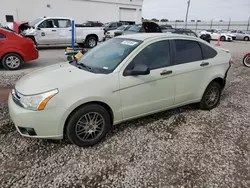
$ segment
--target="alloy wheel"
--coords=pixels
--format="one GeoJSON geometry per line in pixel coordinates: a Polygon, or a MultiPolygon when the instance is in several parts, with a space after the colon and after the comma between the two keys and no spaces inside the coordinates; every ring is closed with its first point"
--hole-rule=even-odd
{"type": "Polygon", "coordinates": [[[215,87],[211,87],[207,93],[205,97],[205,103],[208,104],[206,105],[210,107],[215,105],[218,101],[220,97],[220,92],[219,88],[214,86],[215,87]]]}
{"type": "Polygon", "coordinates": [[[15,56],[9,56],[8,58],[7,56],[6,62],[6,66],[12,69],[14,69],[20,66],[21,62],[19,58],[15,56]]]}
{"type": "Polygon", "coordinates": [[[78,138],[83,141],[90,141],[94,140],[100,136],[104,130],[105,125],[105,121],[103,116],[100,114],[96,112],[91,112],[84,114],[78,121],[75,127],[75,132],[78,138]]]}

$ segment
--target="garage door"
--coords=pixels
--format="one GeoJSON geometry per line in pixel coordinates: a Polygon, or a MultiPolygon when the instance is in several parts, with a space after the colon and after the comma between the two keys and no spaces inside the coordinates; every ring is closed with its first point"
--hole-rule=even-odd
{"type": "Polygon", "coordinates": [[[120,21],[130,21],[135,22],[136,20],[136,9],[120,8],[120,21]]]}

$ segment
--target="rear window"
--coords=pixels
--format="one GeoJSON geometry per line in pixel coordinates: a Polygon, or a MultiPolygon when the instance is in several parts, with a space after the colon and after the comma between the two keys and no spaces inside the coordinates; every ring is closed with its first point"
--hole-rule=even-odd
{"type": "Polygon", "coordinates": [[[203,59],[207,59],[214,58],[217,54],[217,52],[213,49],[207,45],[203,43],[200,42],[199,44],[200,44],[202,50],[203,58],[203,59]]]}

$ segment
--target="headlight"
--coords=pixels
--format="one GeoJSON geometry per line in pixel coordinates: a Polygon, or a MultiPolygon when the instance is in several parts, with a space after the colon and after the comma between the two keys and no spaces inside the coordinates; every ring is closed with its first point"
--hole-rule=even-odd
{"type": "Polygon", "coordinates": [[[31,110],[44,110],[44,109],[51,98],[52,98],[59,92],[58,89],[54,89],[56,90],[53,90],[39,94],[33,95],[26,95],[16,94],[18,95],[20,104],[25,108],[31,110]]]}

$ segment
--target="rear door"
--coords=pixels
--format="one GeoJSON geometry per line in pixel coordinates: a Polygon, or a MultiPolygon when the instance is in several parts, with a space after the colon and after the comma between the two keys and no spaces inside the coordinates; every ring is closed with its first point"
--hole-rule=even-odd
{"type": "Polygon", "coordinates": [[[243,40],[244,38],[244,32],[240,30],[237,30],[236,37],[238,40],[243,40]]]}
{"type": "Polygon", "coordinates": [[[71,42],[72,35],[71,20],[69,19],[58,19],[54,20],[54,21],[57,27],[57,43],[60,44],[70,44],[71,42]]]}
{"type": "Polygon", "coordinates": [[[211,65],[209,60],[203,60],[202,50],[198,42],[194,40],[184,39],[177,39],[172,41],[174,52],[174,59],[175,67],[174,65],[175,75],[175,81],[176,85],[175,96],[175,103],[176,105],[188,103],[192,101],[196,100],[200,97],[197,94],[199,90],[207,76],[208,72],[207,70],[211,65]]]}
{"type": "Polygon", "coordinates": [[[57,28],[55,24],[53,19],[47,19],[40,23],[37,28],[37,32],[36,39],[38,44],[57,44],[57,38],[58,40],[57,33],[57,28]]]}

